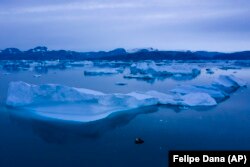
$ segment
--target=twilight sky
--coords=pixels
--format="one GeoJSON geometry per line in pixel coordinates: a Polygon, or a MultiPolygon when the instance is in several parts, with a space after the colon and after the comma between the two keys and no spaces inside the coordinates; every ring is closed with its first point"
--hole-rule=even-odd
{"type": "Polygon", "coordinates": [[[122,47],[128,49],[146,47],[152,47],[164,50],[195,50],[224,51],[228,52],[233,51],[250,50],[250,0],[80,0],[13,0],[0,0],[0,49],[11,47],[16,47],[22,50],[26,50],[39,45],[46,46],[50,49],[60,49],[84,51],[111,50],[115,48],[122,47]]]}

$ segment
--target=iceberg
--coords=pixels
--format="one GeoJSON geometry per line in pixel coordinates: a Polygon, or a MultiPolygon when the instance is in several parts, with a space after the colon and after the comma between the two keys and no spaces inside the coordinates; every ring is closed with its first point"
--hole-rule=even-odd
{"type": "Polygon", "coordinates": [[[232,75],[220,75],[212,84],[213,86],[218,88],[225,92],[230,93],[236,90],[240,87],[244,87],[248,84],[246,82],[232,75]]]}
{"type": "Polygon", "coordinates": [[[94,63],[92,61],[88,61],[87,60],[83,61],[80,61],[68,62],[67,65],[73,67],[90,67],[94,66],[94,63]]]}
{"type": "Polygon", "coordinates": [[[135,73],[148,74],[146,73],[156,74],[161,76],[178,75],[176,74],[183,75],[196,75],[200,73],[200,70],[189,65],[183,64],[182,65],[178,64],[165,65],[159,66],[155,64],[155,62],[151,61],[153,62],[144,62],[133,64],[132,64],[130,69],[132,74],[135,73]]]}
{"type": "Polygon", "coordinates": [[[224,100],[229,97],[229,94],[235,91],[240,87],[243,87],[247,85],[248,84],[244,81],[232,75],[220,75],[215,81],[210,84],[206,85],[183,85],[178,87],[171,90],[171,92],[178,93],[184,95],[190,93],[204,93],[208,94],[212,97],[218,102],[224,100]]]}
{"type": "Polygon", "coordinates": [[[219,100],[223,100],[230,95],[223,89],[232,87],[236,89],[247,84],[243,81],[233,76],[220,76],[217,80],[210,85],[206,86],[196,86],[198,85],[182,86],[178,87],[166,93],[156,91],[121,93],[112,93],[108,94],[90,89],[70,87],[62,85],[54,84],[36,85],[30,84],[20,81],[10,83],[7,96],[6,105],[14,108],[28,110],[33,112],[40,116],[56,119],[86,122],[94,121],[105,118],[115,112],[131,110],[146,106],[165,105],[171,105],[185,107],[194,107],[198,106],[200,107],[215,106],[219,100]]]}
{"type": "Polygon", "coordinates": [[[181,85],[183,86],[178,86],[178,87],[171,90],[171,92],[182,94],[184,95],[185,94],[192,93],[190,92],[197,93],[204,93],[208,94],[212,97],[218,101],[224,100],[224,99],[229,97],[230,96],[226,93],[222,91],[218,88],[211,86],[204,85],[206,86],[200,85],[181,85]]]}
{"type": "Polygon", "coordinates": [[[130,72],[125,74],[124,77],[125,78],[147,79],[163,78],[171,77],[172,79],[181,80],[185,80],[194,78],[200,74],[200,69],[197,67],[192,66],[185,64],[179,65],[181,64],[172,64],[166,65],[168,64],[160,65],[156,65],[156,63],[152,61],[148,61],[150,62],[145,62],[133,63],[130,68],[129,67],[130,72]]]}
{"type": "Polygon", "coordinates": [[[150,74],[148,75],[144,74],[146,75],[142,74],[137,74],[135,75],[127,74],[123,76],[124,78],[131,79],[136,78],[134,79],[145,80],[153,80],[156,78],[151,75],[150,74]]]}
{"type": "Polygon", "coordinates": [[[33,77],[38,78],[42,77],[40,76],[42,75],[33,75],[33,77]]]}
{"type": "Polygon", "coordinates": [[[76,88],[53,84],[39,85],[34,85],[19,81],[20,82],[11,82],[9,86],[7,100],[6,105],[17,109],[31,111],[37,115],[47,118],[57,119],[64,120],[73,121],[88,122],[97,120],[102,119],[106,117],[115,112],[128,110],[135,109],[139,107],[157,105],[158,101],[157,99],[148,95],[141,93],[136,92],[132,92],[127,94],[121,94],[117,93],[113,94],[105,94],[101,92],[96,91],[82,88],[76,88]]]}
{"type": "MultiPolygon", "coordinates": [[[[192,104],[187,101],[187,95],[200,94],[198,93],[189,93],[184,95],[184,96],[176,94],[170,93],[162,93],[157,91],[139,92],[132,92],[125,94],[118,93],[108,94],[93,90],[81,88],[77,88],[60,85],[53,84],[39,85],[33,85],[20,81],[18,82],[11,82],[9,86],[7,99],[6,104],[9,106],[19,107],[26,106],[47,105],[73,103],[82,103],[86,104],[90,103],[97,104],[105,106],[113,106],[120,107],[135,108],[143,106],[155,105],[159,104],[182,105],[193,106],[197,103],[192,104]]],[[[202,95],[207,99],[210,100],[210,95],[206,96],[202,95]]],[[[204,105],[200,101],[198,105],[204,105]]],[[[210,105],[214,105],[212,102],[210,105]]]]}
{"type": "Polygon", "coordinates": [[[118,69],[106,68],[94,68],[90,69],[86,69],[84,72],[84,75],[89,76],[104,75],[109,75],[118,74],[119,72],[119,70],[118,69]]]}
{"type": "Polygon", "coordinates": [[[155,91],[149,91],[145,93],[149,95],[158,99],[159,104],[173,105],[184,106],[188,106],[192,107],[197,106],[213,106],[217,104],[217,103],[209,94],[205,93],[188,93],[182,96],[177,94],[167,94],[155,91]]]}

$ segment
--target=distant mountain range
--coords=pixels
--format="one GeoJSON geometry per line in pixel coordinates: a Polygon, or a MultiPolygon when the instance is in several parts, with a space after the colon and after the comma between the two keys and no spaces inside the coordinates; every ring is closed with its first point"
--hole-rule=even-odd
{"type": "Polygon", "coordinates": [[[118,48],[114,50],[106,52],[105,51],[93,52],[81,52],[61,50],[48,50],[48,48],[43,46],[39,46],[32,49],[25,51],[21,51],[16,48],[7,48],[3,50],[0,50],[0,60],[250,60],[250,51],[246,51],[229,53],[218,52],[198,51],[193,52],[191,51],[162,51],[155,49],[149,48],[126,50],[122,48],[118,48]]]}

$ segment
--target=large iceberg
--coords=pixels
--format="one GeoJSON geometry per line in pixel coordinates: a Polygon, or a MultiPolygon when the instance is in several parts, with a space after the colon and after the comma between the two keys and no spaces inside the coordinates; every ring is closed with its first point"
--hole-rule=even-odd
{"type": "Polygon", "coordinates": [[[148,95],[141,93],[137,92],[133,92],[126,94],[121,94],[117,93],[113,94],[104,94],[104,93],[92,90],[80,88],[76,88],[53,84],[39,85],[34,85],[19,81],[20,82],[11,82],[9,86],[7,99],[6,104],[17,109],[32,111],[36,114],[44,117],[65,120],[77,121],[86,122],[92,121],[104,118],[111,114],[115,112],[128,110],[146,106],[157,105],[158,103],[158,99],[148,95]]]}
{"type": "Polygon", "coordinates": [[[167,93],[164,93],[156,91],[121,93],[104,94],[106,93],[93,90],[81,88],[77,88],[54,84],[36,85],[29,84],[21,81],[17,82],[11,82],[9,86],[6,105],[11,107],[33,111],[38,115],[50,118],[86,122],[92,121],[104,118],[115,112],[129,110],[147,106],[160,105],[191,106],[189,107],[200,106],[215,106],[219,100],[223,100],[230,95],[225,92],[225,88],[234,88],[234,90],[242,86],[246,86],[245,82],[233,76],[221,76],[209,86],[181,86],[174,89],[167,93]]]}
{"type": "Polygon", "coordinates": [[[48,104],[69,103],[98,103],[99,105],[112,106],[122,106],[130,108],[135,108],[143,106],[154,105],[159,104],[182,105],[188,106],[201,105],[214,105],[217,104],[213,102],[212,98],[208,93],[206,97],[203,93],[191,92],[184,95],[180,95],[172,93],[162,93],[157,91],[139,92],[133,92],[125,94],[120,93],[106,94],[98,91],[81,88],[77,88],[60,85],[53,84],[39,85],[33,85],[21,81],[17,82],[11,82],[9,86],[8,95],[6,103],[9,106],[21,107],[24,106],[32,106],[48,104]],[[200,99],[205,102],[194,102],[192,105],[190,101],[187,97],[187,95],[192,96],[192,95],[196,96],[201,95],[200,99]]]}
{"type": "Polygon", "coordinates": [[[165,64],[161,65],[157,64],[153,61],[149,61],[147,62],[140,62],[132,64],[129,69],[124,75],[124,78],[128,78],[145,79],[145,80],[152,79],[164,78],[171,77],[172,79],[179,80],[183,80],[190,79],[194,78],[200,74],[200,69],[197,67],[185,64],[165,64]]]}

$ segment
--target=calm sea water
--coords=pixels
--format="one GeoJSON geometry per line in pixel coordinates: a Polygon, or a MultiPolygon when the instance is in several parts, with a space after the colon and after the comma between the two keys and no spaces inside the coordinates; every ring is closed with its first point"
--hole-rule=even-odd
{"type": "Polygon", "coordinates": [[[64,70],[50,70],[38,78],[32,76],[37,73],[30,71],[26,71],[12,72],[7,75],[5,70],[0,70],[0,167],[14,167],[18,166],[33,167],[54,167],[58,166],[63,167],[95,167],[108,166],[113,167],[141,166],[150,167],[154,166],[165,167],[168,162],[167,156],[169,150],[250,150],[250,105],[249,101],[250,97],[250,92],[249,88],[243,88],[232,94],[230,98],[214,107],[210,108],[193,108],[181,109],[177,107],[147,107],[133,111],[117,113],[105,119],[89,123],[81,123],[36,119],[23,112],[17,112],[5,107],[5,102],[7,94],[8,83],[12,81],[23,81],[35,84],[56,83],[76,87],[82,87],[110,93],[115,92],[124,92],[154,90],[165,92],[179,84],[207,83],[220,74],[232,74],[245,80],[250,84],[250,69],[246,68],[227,70],[214,69],[215,75],[206,74],[204,68],[198,77],[192,80],[180,81],[176,81],[172,79],[167,79],[150,83],[144,81],[130,80],[123,79],[122,75],[100,76],[84,76],[82,68],[72,68],[64,70]],[[141,137],[146,143],[139,145],[134,144],[135,137],[141,137]],[[128,85],[122,86],[115,85],[116,82],[126,82],[128,85]]]}

